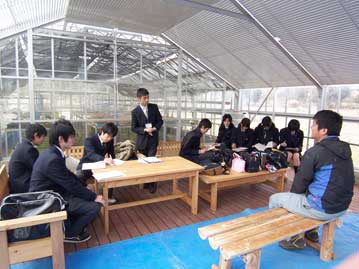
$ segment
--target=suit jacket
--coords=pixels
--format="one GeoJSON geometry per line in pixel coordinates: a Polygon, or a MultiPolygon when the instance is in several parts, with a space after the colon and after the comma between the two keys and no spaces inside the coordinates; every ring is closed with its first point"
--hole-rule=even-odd
{"type": "Polygon", "coordinates": [[[246,129],[243,133],[241,130],[241,126],[239,125],[233,133],[232,142],[235,143],[237,147],[246,147],[249,149],[253,146],[254,134],[254,133],[253,129],[246,129]]]}
{"type": "Polygon", "coordinates": [[[94,135],[86,138],[84,142],[84,152],[83,157],[82,157],[78,166],[78,169],[81,169],[83,163],[91,162],[95,162],[104,160],[106,154],[108,154],[113,158],[115,158],[114,143],[113,139],[110,142],[101,144],[98,133],[94,135]]]}
{"type": "Polygon", "coordinates": [[[24,193],[29,191],[29,187],[31,175],[33,168],[35,162],[39,155],[38,151],[29,140],[25,139],[24,138],[23,142],[17,145],[11,157],[9,164],[9,183],[10,193],[24,193]]]}
{"type": "Polygon", "coordinates": [[[236,127],[232,126],[228,128],[227,129],[223,127],[224,128],[219,128],[218,137],[217,135],[216,143],[223,143],[225,144],[227,148],[231,148],[232,141],[232,137],[236,127]]]}
{"type": "Polygon", "coordinates": [[[148,106],[148,117],[147,119],[139,104],[131,113],[132,118],[131,125],[131,130],[137,134],[136,145],[139,150],[143,150],[147,147],[150,142],[152,147],[157,147],[158,143],[159,131],[163,124],[163,121],[157,105],[149,103],[148,106]],[[152,127],[156,127],[157,131],[153,133],[153,136],[151,136],[147,133],[144,132],[146,122],[147,123],[151,123],[152,127]]]}
{"type": "Polygon", "coordinates": [[[96,194],[85,187],[75,175],[71,171],[66,168],[65,160],[58,148],[54,146],[50,146],[42,152],[40,154],[34,165],[30,183],[30,191],[37,191],[52,190],[60,194],[65,198],[73,196],[89,201],[94,201],[96,198],[96,194]]]}
{"type": "MultiPolygon", "coordinates": [[[[294,148],[298,148],[300,153],[302,150],[303,144],[304,134],[302,130],[299,130],[292,135],[288,127],[281,129],[279,143],[287,142],[287,147],[294,148]]],[[[280,150],[283,150],[284,152],[285,148],[281,146],[280,146],[280,150]]]]}

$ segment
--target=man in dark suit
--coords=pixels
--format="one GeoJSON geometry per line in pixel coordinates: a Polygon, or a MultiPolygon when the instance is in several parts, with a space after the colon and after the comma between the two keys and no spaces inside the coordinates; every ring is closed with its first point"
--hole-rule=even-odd
{"type": "MultiPolygon", "coordinates": [[[[117,127],[113,122],[106,123],[101,129],[100,132],[90,137],[87,137],[84,142],[84,153],[81,159],[77,169],[77,176],[84,182],[92,176],[92,170],[82,170],[83,163],[88,163],[93,162],[104,161],[108,165],[113,165],[113,159],[115,158],[114,143],[113,138],[117,135],[118,129],[117,127]]],[[[110,189],[108,203],[112,204],[116,202],[116,199],[112,198],[112,189],[110,189]]]]}
{"type": "Polygon", "coordinates": [[[17,145],[11,157],[9,164],[9,188],[11,194],[16,193],[23,193],[28,192],[29,188],[31,175],[34,163],[38,157],[39,153],[35,146],[41,145],[44,141],[47,134],[46,129],[42,125],[38,124],[30,124],[27,128],[25,134],[26,138],[21,143],[17,145]]]}
{"type": "MultiPolygon", "coordinates": [[[[157,105],[149,103],[149,93],[147,89],[143,88],[139,88],[137,92],[137,96],[139,104],[131,113],[132,117],[131,128],[137,135],[136,145],[139,152],[147,156],[155,156],[157,152],[157,149],[159,137],[158,133],[163,124],[163,121],[157,105]]],[[[156,192],[157,187],[157,183],[149,183],[144,186],[148,188],[151,193],[156,192]]]]}
{"type": "Polygon", "coordinates": [[[40,154],[34,165],[30,183],[30,191],[37,191],[52,190],[60,194],[67,202],[66,209],[68,217],[65,223],[65,237],[64,241],[70,243],[78,243],[87,241],[91,238],[90,234],[86,231],[86,226],[96,218],[104,201],[101,195],[97,195],[85,187],[77,177],[70,171],[66,168],[64,151],[72,147],[75,142],[75,131],[71,123],[65,120],[59,120],[53,124],[49,132],[49,147],[40,154]]]}

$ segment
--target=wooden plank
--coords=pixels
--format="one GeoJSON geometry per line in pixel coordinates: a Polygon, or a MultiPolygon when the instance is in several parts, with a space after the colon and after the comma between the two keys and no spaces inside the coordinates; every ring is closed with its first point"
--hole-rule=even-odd
{"type": "Polygon", "coordinates": [[[62,221],[57,221],[59,222],[54,222],[50,224],[50,228],[52,247],[52,259],[53,269],[65,269],[64,247],[64,236],[62,228],[62,221]]]}
{"type": "Polygon", "coordinates": [[[175,199],[179,199],[187,195],[185,193],[181,193],[179,194],[175,194],[164,196],[147,199],[118,204],[112,205],[109,206],[109,210],[112,210],[126,208],[143,205],[152,203],[156,203],[175,199]]]}
{"type": "Polygon", "coordinates": [[[200,175],[200,180],[205,183],[207,184],[216,183],[224,181],[230,181],[236,179],[241,179],[258,178],[269,175],[273,178],[279,177],[280,176],[286,173],[286,168],[284,169],[280,169],[273,173],[268,172],[267,170],[263,171],[252,173],[245,172],[239,173],[232,170],[229,175],[218,175],[216,176],[200,175]]]}
{"type": "Polygon", "coordinates": [[[10,269],[10,261],[8,247],[8,243],[7,232],[5,231],[1,231],[0,234],[0,269],[10,269]]]}
{"type": "Polygon", "coordinates": [[[333,256],[334,237],[334,233],[336,225],[336,221],[335,220],[330,222],[323,225],[323,229],[322,242],[320,252],[320,259],[324,261],[328,261],[332,260],[333,256]]]}
{"type": "Polygon", "coordinates": [[[303,219],[305,217],[291,213],[287,214],[276,217],[271,218],[273,219],[267,219],[259,220],[252,225],[241,226],[241,227],[209,237],[209,244],[213,249],[217,249],[221,246],[232,242],[236,242],[245,238],[249,238],[252,236],[275,229],[280,229],[281,226],[303,219]]]}
{"type": "Polygon", "coordinates": [[[41,258],[46,257],[52,256],[52,246],[51,237],[46,238],[17,242],[9,244],[9,249],[10,263],[13,264],[32,260],[41,258]]]}
{"type": "Polygon", "coordinates": [[[67,216],[66,211],[59,211],[61,212],[50,213],[34,216],[25,217],[14,219],[8,220],[4,220],[0,221],[0,231],[3,231],[10,230],[23,227],[27,227],[36,225],[41,224],[55,222],[65,220],[67,219],[67,216]]]}
{"type": "Polygon", "coordinates": [[[262,221],[290,213],[286,209],[280,208],[276,208],[274,209],[268,210],[244,217],[238,218],[232,220],[219,223],[199,228],[198,231],[199,235],[203,240],[210,236],[241,227],[245,226],[250,225],[259,221],[262,221]]]}
{"type": "Polygon", "coordinates": [[[245,263],[246,264],[245,269],[259,269],[260,267],[261,250],[256,250],[252,252],[245,255],[244,255],[243,259],[245,263]]]}
{"type": "Polygon", "coordinates": [[[211,194],[210,203],[210,208],[212,211],[216,211],[217,207],[218,188],[218,184],[216,183],[212,184],[211,185],[211,189],[210,196],[211,194]]]}
{"type": "Polygon", "coordinates": [[[3,164],[0,169],[0,201],[9,193],[8,182],[9,180],[8,175],[7,173],[5,164],[3,164]]]}
{"type": "Polygon", "coordinates": [[[279,229],[275,229],[253,236],[249,238],[245,238],[236,242],[233,242],[220,247],[222,255],[227,259],[231,259],[234,257],[251,252],[258,249],[262,248],[262,247],[278,241],[289,237],[295,235],[299,234],[317,227],[323,223],[323,221],[316,220],[307,218],[305,218],[296,222],[290,223],[284,226],[279,229]]]}

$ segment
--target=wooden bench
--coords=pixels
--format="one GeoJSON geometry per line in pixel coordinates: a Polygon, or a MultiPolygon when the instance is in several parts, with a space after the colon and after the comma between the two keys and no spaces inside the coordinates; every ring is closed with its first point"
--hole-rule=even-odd
{"type": "MultiPolygon", "coordinates": [[[[0,269],[10,269],[10,265],[31,260],[52,256],[53,269],[65,269],[64,254],[64,245],[63,241],[64,237],[62,226],[63,221],[67,219],[67,215],[65,211],[58,212],[9,220],[4,220],[0,221],[0,269]],[[22,227],[26,227],[50,223],[50,231],[51,235],[48,237],[35,240],[22,241],[8,244],[7,231],[22,227]]],[[[5,166],[4,164],[0,169],[0,202],[8,193],[8,177],[5,166]]]]}
{"type": "Polygon", "coordinates": [[[200,175],[200,181],[210,186],[209,190],[200,191],[199,195],[201,198],[210,203],[210,207],[212,211],[216,211],[217,207],[217,201],[218,191],[222,189],[232,188],[243,184],[247,184],[264,183],[273,187],[279,192],[283,192],[284,190],[285,179],[286,169],[281,169],[273,173],[267,171],[263,171],[252,173],[245,172],[241,173],[236,172],[232,170],[229,175],[215,175],[217,176],[200,175]]]}
{"type": "Polygon", "coordinates": [[[160,157],[178,156],[179,154],[180,149],[181,145],[181,141],[160,141],[158,146],[157,149],[157,156],[160,157]]]}
{"type": "Polygon", "coordinates": [[[75,158],[79,160],[83,157],[84,147],[85,146],[72,146],[71,148],[66,150],[65,153],[65,154],[67,157],[71,157],[75,158]]]}
{"type": "Polygon", "coordinates": [[[335,226],[338,220],[326,221],[321,221],[300,216],[289,212],[285,209],[281,208],[275,208],[251,215],[203,227],[198,229],[199,236],[203,239],[208,239],[210,246],[214,249],[220,249],[220,256],[219,267],[213,265],[212,268],[229,269],[231,266],[231,260],[235,257],[241,256],[246,265],[245,269],[259,269],[260,263],[261,249],[268,245],[295,235],[299,234],[317,227],[323,225],[322,243],[321,246],[313,242],[306,240],[309,245],[320,251],[320,259],[324,261],[329,261],[335,258],[333,251],[334,235],[335,226]]]}

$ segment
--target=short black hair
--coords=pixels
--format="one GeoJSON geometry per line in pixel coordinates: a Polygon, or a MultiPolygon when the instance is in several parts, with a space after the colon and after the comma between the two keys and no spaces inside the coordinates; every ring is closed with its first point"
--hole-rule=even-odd
{"type": "Polygon", "coordinates": [[[327,135],[330,135],[339,136],[342,126],[343,121],[343,117],[339,114],[333,111],[329,110],[323,110],[319,111],[314,115],[313,120],[315,120],[318,126],[318,130],[324,129],[328,129],[327,135]]]}
{"type": "Polygon", "coordinates": [[[29,125],[26,129],[25,133],[25,137],[29,140],[31,141],[36,137],[34,137],[36,133],[39,137],[40,137],[44,135],[45,136],[47,135],[47,131],[44,126],[41,125],[37,123],[33,124],[29,124],[29,125]]]}
{"type": "Polygon", "coordinates": [[[109,135],[113,137],[115,137],[117,135],[118,131],[118,127],[112,122],[107,122],[109,123],[105,123],[105,124],[101,129],[101,133],[102,131],[105,135],[107,133],[109,135]]]}
{"type": "Polygon", "coordinates": [[[242,125],[244,127],[250,128],[250,119],[248,118],[243,118],[241,121],[240,125],[242,125]]]}
{"type": "Polygon", "coordinates": [[[288,125],[288,129],[291,131],[298,131],[300,128],[300,122],[298,120],[294,119],[293,119],[289,121],[288,125]]]}
{"type": "Polygon", "coordinates": [[[262,120],[262,122],[261,122],[264,127],[271,127],[272,125],[272,121],[270,117],[269,116],[265,116],[262,120]]]}
{"type": "Polygon", "coordinates": [[[147,89],[145,88],[139,88],[137,91],[137,97],[139,98],[143,96],[149,96],[149,93],[147,89]]]}
{"type": "Polygon", "coordinates": [[[205,129],[209,128],[208,129],[212,128],[212,124],[210,120],[206,118],[205,118],[201,120],[198,125],[198,128],[200,128],[204,127],[205,129]]]}
{"type": "Polygon", "coordinates": [[[77,135],[74,128],[70,121],[64,119],[60,119],[54,123],[50,129],[49,134],[49,144],[59,146],[59,142],[58,139],[61,135],[66,143],[68,139],[71,135],[73,136],[77,135]]]}

